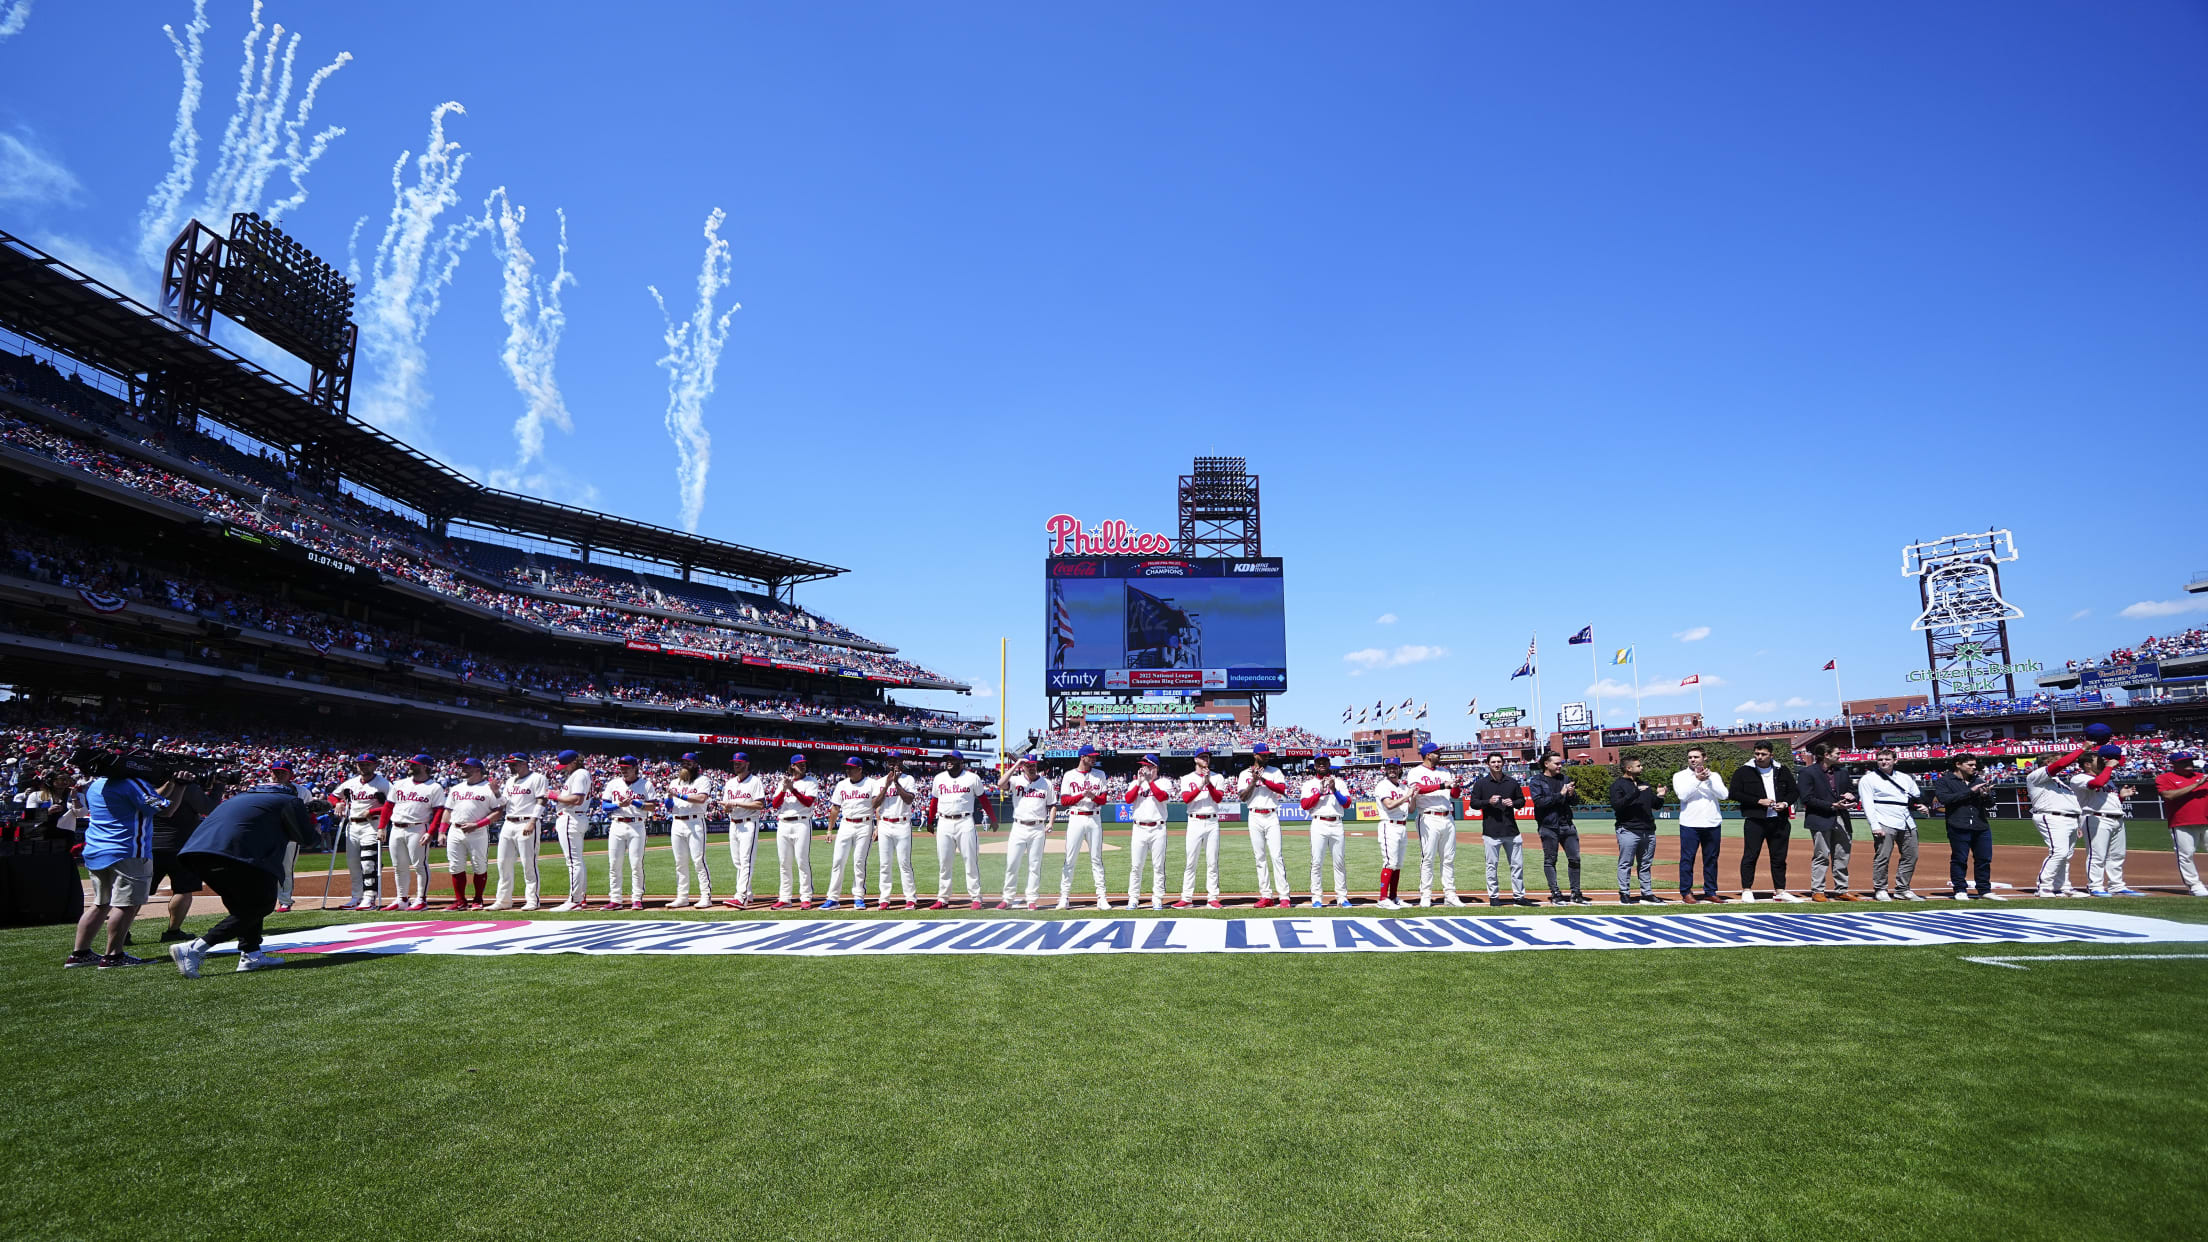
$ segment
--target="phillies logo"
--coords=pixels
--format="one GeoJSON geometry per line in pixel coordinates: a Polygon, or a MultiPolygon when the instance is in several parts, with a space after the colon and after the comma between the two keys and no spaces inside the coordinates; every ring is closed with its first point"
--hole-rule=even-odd
{"type": "Polygon", "coordinates": [[[1172,551],[1174,541],[1165,535],[1150,533],[1130,533],[1130,525],[1124,521],[1107,521],[1092,529],[1084,530],[1077,518],[1069,514],[1057,514],[1046,522],[1046,531],[1053,539],[1050,555],[1133,555],[1138,556],[1161,555],[1172,551]]]}

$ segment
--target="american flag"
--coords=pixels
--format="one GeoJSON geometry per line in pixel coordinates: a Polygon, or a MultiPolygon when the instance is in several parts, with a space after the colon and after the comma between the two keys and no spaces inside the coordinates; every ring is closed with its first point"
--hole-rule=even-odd
{"type": "Polygon", "coordinates": [[[1051,621],[1053,648],[1053,663],[1061,665],[1074,646],[1075,638],[1071,615],[1063,597],[1061,584],[1054,580],[1051,584],[1051,621]]]}

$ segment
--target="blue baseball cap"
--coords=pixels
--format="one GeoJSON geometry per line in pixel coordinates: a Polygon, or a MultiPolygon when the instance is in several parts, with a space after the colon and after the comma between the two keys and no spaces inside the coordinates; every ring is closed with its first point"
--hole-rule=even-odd
{"type": "Polygon", "coordinates": [[[747,752],[738,751],[733,753],[731,761],[748,763],[749,760],[747,752]]]}
{"type": "Polygon", "coordinates": [[[355,756],[355,763],[377,763],[379,760],[377,755],[364,753],[355,756]]]}
{"type": "Polygon", "coordinates": [[[792,765],[806,764],[808,762],[806,756],[802,753],[793,753],[790,757],[788,762],[792,765]]]}
{"type": "Polygon", "coordinates": [[[695,752],[685,752],[679,757],[682,762],[694,765],[701,763],[700,756],[695,752]]]}
{"type": "Polygon", "coordinates": [[[944,758],[948,761],[958,761],[963,762],[966,758],[961,751],[954,749],[947,752],[944,758]]]}
{"type": "Polygon", "coordinates": [[[280,758],[270,761],[269,770],[290,773],[294,770],[289,760],[280,758]]]}
{"type": "Polygon", "coordinates": [[[581,756],[575,750],[569,749],[558,753],[555,760],[562,764],[573,764],[579,762],[581,756]]]}
{"type": "Polygon", "coordinates": [[[1210,757],[1213,753],[1212,748],[1205,746],[1200,746],[1194,750],[1193,756],[1210,757]]]}
{"type": "Polygon", "coordinates": [[[1401,766],[1402,760],[1396,756],[1388,756],[1383,759],[1383,766],[1401,766]]]}
{"type": "Polygon", "coordinates": [[[2099,722],[2095,722],[2088,725],[2084,731],[2086,737],[2092,741],[2097,743],[2108,742],[2113,736],[2113,730],[2109,725],[2099,722]]]}
{"type": "Polygon", "coordinates": [[[1158,766],[1160,762],[1159,756],[1155,754],[1146,754],[1142,756],[1142,763],[1154,766],[1158,766]]]}
{"type": "Polygon", "coordinates": [[[1082,744],[1077,751],[1077,757],[1088,756],[1094,756],[1097,752],[1096,747],[1090,744],[1082,744]]]}
{"type": "Polygon", "coordinates": [[[623,755],[618,758],[617,764],[621,766],[638,766],[639,762],[638,757],[631,755],[623,755]]]}
{"type": "Polygon", "coordinates": [[[2188,750],[2175,752],[2168,756],[2171,762],[2196,762],[2199,756],[2194,752],[2188,750]]]}
{"type": "Polygon", "coordinates": [[[408,763],[423,766],[431,766],[434,761],[431,756],[425,753],[419,753],[409,758],[408,763]]]}
{"type": "Polygon", "coordinates": [[[520,762],[525,764],[529,762],[528,755],[519,752],[515,752],[506,756],[507,761],[512,762],[520,762]]]}
{"type": "Polygon", "coordinates": [[[863,767],[864,763],[863,759],[857,756],[850,756],[844,762],[844,766],[851,767],[863,767]]]}
{"type": "Polygon", "coordinates": [[[1436,743],[1428,742],[1421,745],[1418,749],[1420,756],[1437,753],[1440,748],[1436,743]]]}
{"type": "Polygon", "coordinates": [[[487,765],[480,759],[473,757],[469,757],[461,759],[461,765],[464,767],[482,769],[487,765]]]}
{"type": "Polygon", "coordinates": [[[2107,744],[2099,747],[2095,753],[2101,758],[2112,759],[2119,759],[2123,757],[2123,749],[2115,744],[2107,744]]]}
{"type": "Polygon", "coordinates": [[[1270,750],[1268,744],[1263,742],[1258,742],[1252,746],[1252,753],[1258,755],[1270,754],[1270,750]]]}

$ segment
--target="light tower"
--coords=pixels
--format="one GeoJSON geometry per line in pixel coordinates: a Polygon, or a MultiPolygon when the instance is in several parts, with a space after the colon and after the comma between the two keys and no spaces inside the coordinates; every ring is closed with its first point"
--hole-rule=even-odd
{"type": "Polygon", "coordinates": [[[2011,531],[2001,529],[1913,544],[1903,549],[1903,575],[1919,578],[1922,611],[1910,628],[1925,632],[1933,703],[1937,706],[1950,701],[1969,703],[2016,697],[2006,623],[2024,614],[2001,597],[1998,563],[2018,559],[2011,531]]]}

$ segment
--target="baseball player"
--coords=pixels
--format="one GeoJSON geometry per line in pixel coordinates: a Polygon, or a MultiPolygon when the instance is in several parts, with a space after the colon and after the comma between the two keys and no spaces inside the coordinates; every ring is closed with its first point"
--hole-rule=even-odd
{"type": "Polygon", "coordinates": [[[1441,888],[1445,905],[1464,906],[1453,871],[1458,829],[1454,816],[1454,804],[1462,783],[1460,774],[1438,768],[1438,745],[1429,741],[1419,747],[1420,763],[1406,775],[1412,791],[1411,811],[1421,850],[1420,907],[1430,907],[1437,860],[1439,864],[1441,888]]]}
{"type": "MultiPolygon", "coordinates": [[[[1174,795],[1174,788],[1159,778],[1159,759],[1154,753],[1144,756],[1123,798],[1132,808],[1133,831],[1130,844],[1131,866],[1127,910],[1138,908],[1143,891],[1142,876],[1145,859],[1150,862],[1152,909],[1164,909],[1164,873],[1167,842],[1167,805],[1174,795]]],[[[1276,814],[1272,837],[1277,858],[1278,832],[1276,814]]]]}
{"type": "Polygon", "coordinates": [[[1237,779],[1237,792],[1244,805],[1249,834],[1254,854],[1260,898],[1256,903],[1257,909],[1276,905],[1275,890],[1279,893],[1278,904],[1287,906],[1291,900],[1284,860],[1281,853],[1278,806],[1288,790],[1287,779],[1277,767],[1271,765],[1269,746],[1264,741],[1254,744],[1250,766],[1237,779]]]}
{"type": "Polygon", "coordinates": [[[1189,908],[1193,903],[1199,855],[1205,859],[1208,899],[1205,905],[1212,909],[1220,909],[1218,848],[1218,817],[1220,804],[1228,800],[1231,788],[1226,778],[1211,769],[1211,749],[1200,746],[1195,752],[1193,770],[1179,780],[1179,795],[1186,808],[1187,826],[1184,836],[1185,863],[1183,889],[1175,908],[1189,908]]]}
{"type": "Polygon", "coordinates": [[[2025,780],[2035,824],[2049,852],[2040,869],[2034,896],[2045,898],[2078,896],[2076,889],[2071,886],[2069,869],[2080,827],[2080,802],[2076,791],[2063,772],[2086,754],[2088,749],[2083,747],[2028,769],[2025,780]]]}
{"type": "Polygon", "coordinates": [[[1076,862],[1083,847],[1089,851],[1097,908],[1103,910],[1110,908],[1106,870],[1102,854],[1101,809],[1108,797],[1104,774],[1095,768],[1096,747],[1084,743],[1077,752],[1077,767],[1062,777],[1058,787],[1059,801],[1066,814],[1065,854],[1061,874],[1061,896],[1056,909],[1070,909],[1076,862]]]}
{"type": "Polygon", "coordinates": [[[588,908],[587,866],[584,854],[584,845],[589,825],[589,806],[594,784],[594,777],[575,750],[561,751],[556,757],[559,790],[554,796],[557,813],[555,830],[568,873],[568,898],[554,911],[569,911],[588,908]]]}
{"type": "Polygon", "coordinates": [[[1331,854],[1338,907],[1349,908],[1353,904],[1346,891],[1347,867],[1344,843],[1343,816],[1352,799],[1347,786],[1332,771],[1330,757],[1322,753],[1314,759],[1315,772],[1303,782],[1300,803],[1310,814],[1311,891],[1310,908],[1325,907],[1322,869],[1324,861],[1331,854]]]}
{"type": "Polygon", "coordinates": [[[2114,744],[2103,744],[2088,758],[2085,771],[2071,774],[2070,783],[2077,792],[2088,855],[2088,892],[2095,897],[2145,895],[2127,885],[2123,876],[2127,850],[2126,801],[2137,793],[2133,786],[2112,783],[2124,752],[2114,744]]]}
{"type": "Polygon", "coordinates": [[[712,906],[707,844],[708,817],[712,781],[703,774],[700,756],[693,752],[680,755],[678,771],[668,782],[665,801],[671,820],[670,837],[676,872],[676,893],[668,908],[682,907],[687,901],[690,880],[694,872],[699,896],[694,908],[706,909],[712,906]]]}
{"type": "Polygon", "coordinates": [[[1382,858],[1382,893],[1377,905],[1385,909],[1402,909],[1398,893],[1414,790],[1404,776],[1400,758],[1390,757],[1383,760],[1383,772],[1373,791],[1382,816],[1377,832],[1382,858]]]}
{"type": "Polygon", "coordinates": [[[432,776],[433,759],[426,754],[417,754],[408,760],[408,774],[390,785],[391,811],[388,837],[393,864],[395,896],[386,909],[427,910],[428,841],[440,828],[444,819],[445,787],[432,776]]]}
{"type": "Polygon", "coordinates": [[[938,894],[930,909],[946,909],[952,890],[952,859],[955,852],[963,858],[966,886],[973,909],[982,909],[981,884],[977,823],[988,823],[989,809],[986,784],[979,774],[966,769],[963,753],[953,749],[946,757],[946,768],[932,779],[929,818],[936,834],[939,869],[938,894]]]}
{"type": "Polygon", "coordinates": [[[648,776],[641,775],[638,757],[624,754],[617,762],[617,774],[604,784],[602,807],[608,814],[608,910],[619,909],[624,869],[628,874],[630,891],[629,910],[643,910],[644,858],[650,806],[657,795],[648,776]]]}
{"type": "Polygon", "coordinates": [[[903,759],[894,755],[885,759],[885,770],[875,782],[874,800],[880,872],[878,889],[882,907],[886,909],[892,893],[892,861],[896,866],[896,878],[901,881],[908,911],[919,909],[912,853],[913,822],[919,799],[919,788],[913,777],[903,771],[903,759]]]}
{"type": "Polygon", "coordinates": [[[453,909],[481,908],[488,879],[488,846],[489,826],[498,816],[499,793],[495,784],[488,776],[483,761],[473,757],[462,760],[463,778],[447,789],[445,817],[447,862],[454,894],[453,909]],[[472,872],[474,892],[472,904],[463,888],[472,872]]]}
{"type": "Polygon", "coordinates": [[[836,784],[830,795],[833,837],[831,873],[822,910],[837,910],[844,871],[848,863],[853,893],[853,909],[866,910],[864,879],[873,839],[876,796],[873,782],[865,776],[863,760],[854,755],[845,760],[846,773],[836,784]]]}
{"type": "MultiPolygon", "coordinates": [[[[1039,759],[1032,754],[1020,757],[1004,788],[1004,796],[1010,804],[1011,825],[1007,840],[1003,895],[996,909],[1033,909],[1038,895],[1043,856],[1055,815],[1058,794],[1049,778],[1039,772],[1039,759]],[[1026,877],[1024,895],[1020,893],[1020,878],[1024,868],[1026,877]]],[[[1070,869],[1065,873],[1070,887],[1070,869]]]]}
{"type": "Polygon", "coordinates": [[[811,909],[813,898],[810,852],[815,807],[820,793],[818,783],[807,774],[807,757],[801,753],[791,755],[786,772],[774,779],[765,800],[775,819],[778,857],[778,898],[771,909],[811,909]]]}
{"type": "Polygon", "coordinates": [[[524,876],[524,899],[521,910],[538,910],[540,902],[539,848],[540,844],[539,817],[548,791],[545,775],[531,771],[526,755],[517,752],[507,756],[507,775],[502,788],[502,805],[498,844],[498,882],[495,900],[486,908],[493,911],[507,908],[512,896],[515,865],[518,859],[524,876]]]}
{"type": "Polygon", "coordinates": [[[381,873],[381,848],[387,834],[391,809],[389,780],[378,773],[379,760],[373,754],[361,754],[355,759],[356,774],[332,790],[329,800],[343,820],[343,833],[352,846],[346,856],[353,897],[340,908],[374,910],[377,906],[381,873]]]}
{"type": "Polygon", "coordinates": [[[2204,832],[2208,827],[2208,775],[2197,769],[2198,755],[2189,749],[2169,754],[2171,770],[2156,776],[2156,788],[2164,803],[2180,880],[2193,897],[2208,897],[2208,885],[2202,882],[2196,861],[2204,832]]]}
{"type": "Polygon", "coordinates": [[[721,803],[729,821],[728,841],[734,873],[734,889],[724,904],[734,909],[745,909],[752,898],[755,857],[759,822],[766,810],[766,786],[763,777],[751,772],[747,753],[737,751],[732,758],[732,772],[724,787],[721,803]]]}

